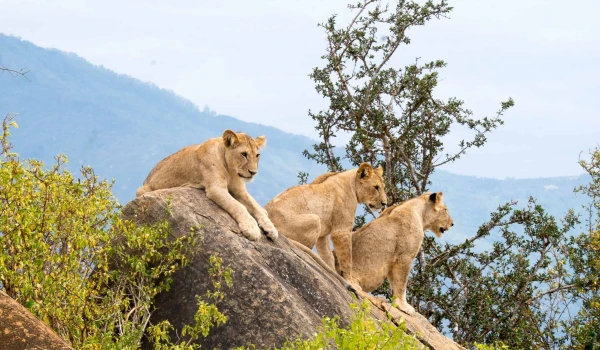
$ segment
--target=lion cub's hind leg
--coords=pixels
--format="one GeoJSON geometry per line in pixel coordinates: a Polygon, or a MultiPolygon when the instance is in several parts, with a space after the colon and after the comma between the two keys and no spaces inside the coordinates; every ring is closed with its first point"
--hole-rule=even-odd
{"type": "Polygon", "coordinates": [[[281,217],[277,215],[271,215],[271,219],[278,231],[286,237],[295,241],[311,249],[316,244],[321,228],[320,218],[314,214],[301,214],[301,215],[281,217]]]}
{"type": "Polygon", "coordinates": [[[330,246],[328,236],[318,238],[316,244],[316,248],[319,255],[323,261],[333,269],[335,270],[335,259],[330,246]]]}
{"type": "Polygon", "coordinates": [[[335,231],[331,233],[331,239],[335,250],[339,265],[339,272],[341,276],[351,283],[358,283],[352,277],[352,242],[351,227],[346,230],[341,230],[335,231]]]}
{"type": "Polygon", "coordinates": [[[388,276],[392,288],[393,296],[397,298],[394,301],[394,305],[402,311],[412,316],[415,312],[415,308],[408,304],[406,297],[406,291],[408,278],[412,264],[413,259],[411,258],[399,257],[397,261],[392,263],[388,276]]]}

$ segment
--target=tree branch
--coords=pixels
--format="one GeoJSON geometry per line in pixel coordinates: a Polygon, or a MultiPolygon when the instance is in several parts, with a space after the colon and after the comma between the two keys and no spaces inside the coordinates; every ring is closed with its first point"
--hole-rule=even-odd
{"type": "Polygon", "coordinates": [[[14,70],[6,67],[2,65],[0,65],[0,72],[6,72],[14,77],[18,77],[20,76],[30,81],[26,75],[26,74],[30,72],[30,70],[25,70],[27,69],[23,68],[19,70],[14,70]]]}

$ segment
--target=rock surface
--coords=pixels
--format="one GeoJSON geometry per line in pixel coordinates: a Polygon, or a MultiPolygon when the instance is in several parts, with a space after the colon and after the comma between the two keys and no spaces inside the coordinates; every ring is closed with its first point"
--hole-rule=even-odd
{"type": "Polygon", "coordinates": [[[0,349],[20,350],[31,349],[71,349],[68,343],[54,333],[52,329],[34,316],[25,308],[2,291],[0,291],[0,349]]]}
{"type": "MultiPolygon", "coordinates": [[[[166,218],[170,222],[173,236],[180,237],[189,233],[192,228],[199,228],[202,236],[198,254],[194,257],[188,266],[175,273],[170,291],[162,293],[156,299],[157,309],[150,322],[155,323],[168,319],[180,335],[183,325],[193,323],[193,316],[196,309],[196,295],[204,295],[211,286],[211,280],[208,275],[209,259],[212,254],[221,256],[224,265],[233,268],[233,287],[224,289],[225,299],[218,304],[218,309],[228,317],[227,324],[212,329],[208,337],[200,341],[203,348],[232,348],[237,346],[254,344],[258,348],[271,348],[280,346],[287,340],[310,336],[316,332],[325,316],[339,316],[341,325],[348,325],[351,315],[350,304],[354,297],[333,277],[323,270],[312,259],[282,236],[272,242],[265,235],[257,242],[250,241],[242,236],[235,221],[215,203],[207,199],[203,191],[190,188],[175,188],[151,192],[128,203],[123,210],[124,217],[142,223],[152,223],[166,218]]],[[[386,320],[389,313],[396,321],[404,316],[408,331],[416,335],[428,349],[463,349],[458,345],[442,335],[421,316],[409,316],[365,293],[360,293],[362,298],[367,298],[375,305],[373,316],[386,320]]]]}

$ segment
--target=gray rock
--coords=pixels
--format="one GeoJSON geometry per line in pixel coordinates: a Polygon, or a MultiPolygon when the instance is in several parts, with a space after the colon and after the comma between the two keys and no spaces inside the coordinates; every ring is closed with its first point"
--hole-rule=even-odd
{"type": "MultiPolygon", "coordinates": [[[[224,289],[225,298],[217,304],[220,311],[228,317],[226,324],[212,329],[207,338],[198,340],[203,348],[223,349],[252,344],[259,348],[279,347],[287,340],[294,340],[299,337],[311,337],[319,328],[323,317],[339,316],[341,325],[348,325],[351,317],[350,303],[354,300],[352,294],[345,289],[340,282],[323,270],[312,259],[282,236],[272,242],[265,235],[257,242],[250,241],[243,237],[235,221],[217,205],[208,199],[203,191],[190,188],[174,188],[150,192],[129,202],[123,210],[124,217],[142,223],[150,224],[166,218],[172,227],[172,236],[177,237],[187,235],[192,228],[201,228],[202,237],[198,252],[189,265],[175,273],[170,291],[159,294],[156,301],[157,309],[150,320],[154,324],[166,319],[170,321],[179,335],[184,324],[192,324],[196,306],[196,295],[204,295],[212,286],[208,271],[210,255],[217,255],[223,259],[223,265],[233,268],[233,287],[224,289]]],[[[438,339],[445,344],[441,349],[460,349],[458,345],[437,332],[430,324],[428,328],[422,325],[423,317],[409,318],[417,320],[413,326],[408,324],[409,316],[404,315],[407,322],[407,328],[419,337],[426,336],[425,346],[432,348],[432,339],[438,339]]],[[[373,317],[387,321],[386,313],[392,314],[397,321],[402,314],[396,309],[364,293],[359,293],[375,305],[372,311],[373,317]]],[[[144,344],[144,348],[150,348],[150,344],[144,344]]]]}

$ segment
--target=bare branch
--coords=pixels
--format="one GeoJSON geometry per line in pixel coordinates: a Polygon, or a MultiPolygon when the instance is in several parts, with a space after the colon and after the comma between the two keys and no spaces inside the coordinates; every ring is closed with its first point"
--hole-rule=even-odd
{"type": "Polygon", "coordinates": [[[538,299],[546,295],[549,295],[560,291],[573,289],[577,287],[577,285],[575,284],[568,284],[566,285],[561,285],[557,287],[549,289],[545,291],[541,292],[530,298],[525,301],[526,304],[531,304],[533,301],[538,299]]]}
{"type": "Polygon", "coordinates": [[[14,70],[6,67],[2,65],[0,65],[0,73],[2,73],[6,72],[14,77],[22,77],[30,81],[26,75],[27,74],[31,71],[25,68],[23,68],[19,70],[14,70]]]}

